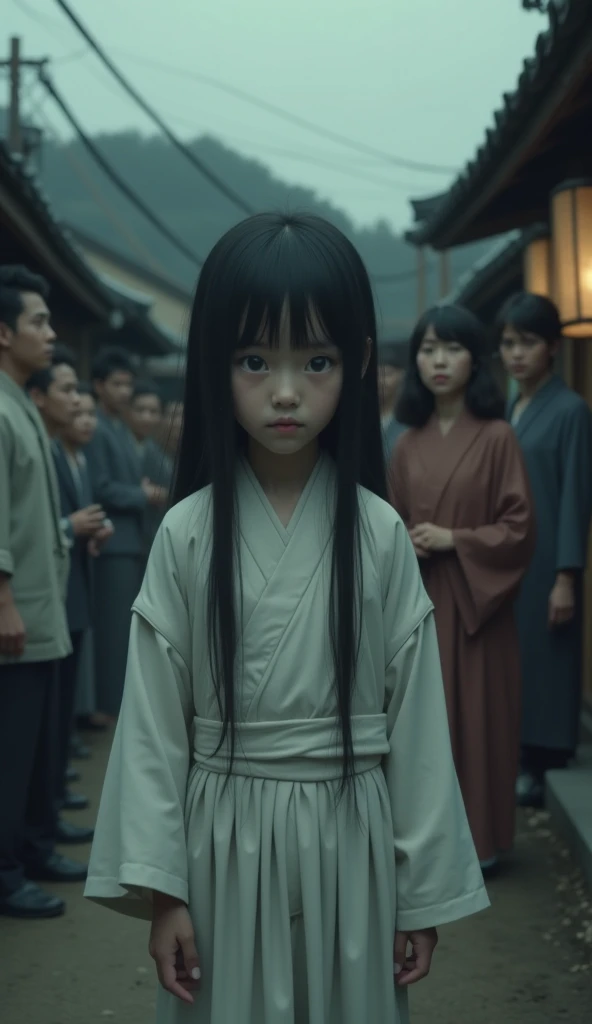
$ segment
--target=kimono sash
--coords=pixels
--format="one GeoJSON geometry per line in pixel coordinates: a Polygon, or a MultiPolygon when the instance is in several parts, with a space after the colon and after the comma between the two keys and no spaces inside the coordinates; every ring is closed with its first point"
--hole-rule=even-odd
{"type": "MultiPolygon", "coordinates": [[[[241,723],[236,725],[235,753],[232,774],[278,781],[307,782],[320,782],[340,779],[342,775],[341,733],[339,718],[333,718],[241,723]]],[[[358,774],[379,767],[384,756],[390,752],[387,734],[387,716],[383,714],[352,716],[351,722],[355,759],[354,772],[358,774]]],[[[229,757],[229,743],[227,739],[216,752],[220,740],[221,722],[197,717],[193,720],[194,763],[205,770],[223,774],[228,773],[229,757]]]]}

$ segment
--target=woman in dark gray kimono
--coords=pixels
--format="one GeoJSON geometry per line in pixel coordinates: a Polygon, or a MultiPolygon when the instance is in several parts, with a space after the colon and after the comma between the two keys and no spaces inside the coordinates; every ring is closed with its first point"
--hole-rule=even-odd
{"type": "Polygon", "coordinates": [[[505,368],[518,385],[518,395],[509,405],[509,416],[524,454],[532,488],[537,520],[537,544],[534,558],[525,577],[516,607],[521,649],[523,681],[522,738],[522,771],[517,784],[517,799],[524,806],[539,806],[543,803],[545,771],[566,767],[576,748],[581,698],[583,623],[583,579],[592,506],[592,415],[586,403],[554,373],[554,360],[560,344],[561,325],[557,309],[547,298],[523,292],[510,299],[500,313],[501,353],[505,368]]]}

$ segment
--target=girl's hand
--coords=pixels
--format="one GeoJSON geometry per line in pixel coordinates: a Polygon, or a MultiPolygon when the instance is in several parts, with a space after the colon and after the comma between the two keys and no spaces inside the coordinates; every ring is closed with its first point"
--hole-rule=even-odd
{"type": "Polygon", "coordinates": [[[186,905],[181,901],[161,893],[154,892],[152,925],[149,948],[150,954],[155,961],[159,980],[163,988],[187,1004],[194,1004],[194,998],[191,993],[200,988],[199,981],[201,974],[195,942],[193,925],[186,905]]]}
{"type": "Polygon", "coordinates": [[[548,617],[549,627],[552,628],[565,624],[573,618],[575,611],[575,598],[573,577],[563,574],[558,574],[556,581],[549,598],[549,604],[548,617]]]}
{"type": "Polygon", "coordinates": [[[430,970],[433,953],[438,941],[438,936],[436,928],[431,928],[410,932],[396,932],[394,944],[394,963],[395,983],[400,986],[407,986],[416,983],[426,977],[430,970]],[[406,952],[411,944],[411,953],[406,952]]]}
{"type": "Polygon", "coordinates": [[[454,549],[454,539],[452,530],[440,527],[430,523],[424,523],[413,527],[410,531],[410,537],[415,548],[419,555],[418,549],[428,553],[435,552],[446,552],[454,549]]]}

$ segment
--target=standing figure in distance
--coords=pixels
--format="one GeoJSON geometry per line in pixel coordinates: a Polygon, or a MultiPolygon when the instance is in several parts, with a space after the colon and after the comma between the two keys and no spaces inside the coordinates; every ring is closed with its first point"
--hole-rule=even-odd
{"type": "Polygon", "coordinates": [[[42,420],[25,387],[32,373],[50,367],[55,336],[47,303],[49,288],[45,280],[20,266],[0,266],[0,914],[18,918],[49,918],[64,913],[65,901],[34,884],[39,881],[83,881],[87,867],[55,853],[57,746],[57,665],[71,650],[64,603],[69,565],[67,542],[61,528],[59,495],[49,440],[42,420]]]}
{"type": "Polygon", "coordinates": [[[397,400],[407,361],[407,345],[395,342],[385,342],[378,345],[378,375],[380,410],[385,457],[388,461],[400,436],[404,433],[406,427],[397,420],[395,411],[397,400]]]}
{"type": "Polygon", "coordinates": [[[259,215],[236,226],[221,239],[201,270],[189,332],[184,423],[174,505],[157,535],[134,613],[124,697],[101,802],[86,894],[110,908],[152,920],[151,947],[160,979],[157,1024],[305,1024],[407,1024],[406,988],[426,975],[436,940],[435,926],[478,911],[488,904],[453,765],[433,613],[405,527],[387,501],[378,401],[375,318],[370,281],[357,251],[335,227],[315,217],[259,215]]]}
{"type": "MultiPolygon", "coordinates": [[[[102,531],[89,541],[86,555],[82,543],[80,546],[84,572],[81,582],[89,581],[89,626],[84,632],[79,662],[75,706],[76,715],[75,722],[76,730],[91,731],[102,731],[108,726],[108,719],[96,711],[95,675],[92,630],[94,599],[94,559],[100,555],[103,546],[113,532],[112,522],[105,518],[102,531]]],[[[74,474],[78,473],[82,488],[89,500],[94,501],[94,497],[85,452],[93,438],[97,427],[97,416],[96,403],[90,384],[78,382],[79,406],[73,423],[61,431],[60,438],[68,467],[74,474]]],[[[84,758],[84,752],[89,749],[84,747],[77,731],[72,736],[71,756],[84,758]]],[[[68,601],[75,604],[78,585],[71,576],[68,601]]],[[[68,488],[71,496],[67,475],[63,472],[61,480],[61,488],[68,488]]],[[[62,461],[62,471],[66,464],[62,461]]]]}
{"type": "Polygon", "coordinates": [[[98,399],[98,427],[86,453],[95,500],[101,505],[114,528],[114,535],[106,544],[95,566],[95,612],[94,629],[97,703],[98,710],[115,718],[119,711],[123,689],[132,605],[139,591],[145,562],[144,533],[144,514],[149,505],[161,506],[165,499],[162,489],[143,477],[141,466],[132,436],[125,421],[134,383],[134,375],[131,362],[125,351],[118,349],[105,349],[97,355],[92,368],[92,384],[98,399]]]}
{"type": "MultiPolygon", "coordinates": [[[[76,681],[83,634],[90,622],[90,604],[87,557],[88,540],[101,529],[104,517],[101,508],[93,503],[90,494],[77,487],[67,463],[60,441],[60,431],[72,425],[80,403],[74,356],[62,346],[55,346],[50,367],[36,372],[29,378],[27,389],[39,411],[50,439],[60,494],[61,524],[69,544],[70,562],[66,607],[72,652],[59,662],[58,711],[58,769],[56,781],[56,798],[60,806],[69,810],[82,809],[88,805],[88,798],[70,791],[67,785],[66,776],[74,715],[76,681]]],[[[59,821],[57,838],[62,842],[83,842],[92,839],[92,829],[74,827],[65,821],[59,821]]]]}
{"type": "Polygon", "coordinates": [[[155,438],[162,432],[163,412],[163,401],[157,385],[150,381],[135,381],[128,413],[128,423],[135,441],[143,476],[162,488],[166,495],[165,501],[159,506],[149,505],[145,511],[144,519],[145,551],[147,557],[165,512],[172,480],[173,466],[171,460],[155,438]]]}
{"type": "Polygon", "coordinates": [[[521,645],[523,689],[522,712],[522,772],[517,783],[517,799],[522,805],[541,806],[544,799],[544,775],[547,770],[564,768],[576,749],[581,702],[583,634],[583,573],[585,569],[592,505],[592,415],[585,401],[573,391],[554,373],[553,363],[560,345],[561,325],[557,309],[547,298],[522,292],[509,300],[500,313],[501,353],[506,370],[517,383],[520,392],[509,408],[508,414],[524,456],[533,493],[537,519],[537,542],[534,558],[524,580],[517,603],[517,620],[521,645]]]}
{"type": "Polygon", "coordinates": [[[514,792],[519,758],[520,700],[520,656],[513,612],[514,601],[534,547],[534,526],[528,483],[518,444],[504,418],[504,402],[487,365],[484,333],[478,320],[462,307],[444,306],[429,310],[417,324],[411,340],[410,360],[398,406],[398,419],[412,428],[401,438],[395,450],[390,473],[393,503],[408,527],[429,596],[434,603],[455,762],[468,815],[483,871],[495,870],[499,854],[511,848],[514,836],[514,792]]]}

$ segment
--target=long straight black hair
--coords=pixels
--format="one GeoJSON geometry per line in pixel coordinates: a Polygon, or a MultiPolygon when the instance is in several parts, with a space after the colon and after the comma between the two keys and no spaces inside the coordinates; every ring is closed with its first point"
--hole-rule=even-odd
{"type": "Polygon", "coordinates": [[[204,264],[197,287],[189,328],[183,421],[175,483],[175,502],[211,483],[213,536],[209,575],[208,622],[210,661],[222,722],[220,745],[230,736],[230,773],[235,751],[236,692],[235,667],[238,650],[238,619],[236,599],[238,524],[235,482],[237,460],[247,447],[247,434],[235,420],[231,388],[231,367],[235,349],[250,346],[264,334],[271,346],[278,346],[280,330],[288,317],[291,346],[306,347],[320,328],[342,353],[343,385],[336,413],[318,441],[332,457],[337,471],[329,618],[336,691],[343,745],[343,786],[350,780],[355,767],[351,723],[351,700],[359,645],[361,578],[358,483],[385,499],[386,487],[378,401],[375,310],[369,278],[358,252],[340,231],[320,218],[306,215],[259,214],[236,225],[217,244],[204,264]],[[363,374],[368,338],[372,343],[369,365],[363,374]]]}
{"type": "Polygon", "coordinates": [[[475,315],[463,307],[450,304],[432,308],[423,315],[415,326],[410,340],[408,362],[397,405],[396,416],[401,423],[414,427],[422,427],[428,422],[435,408],[435,396],[422,382],[417,365],[417,356],[427,330],[431,326],[437,338],[444,342],[456,342],[469,351],[472,357],[472,373],[465,392],[465,406],[478,419],[503,419],[505,414],[505,401],[491,369],[491,356],[485,329],[475,315]]]}

